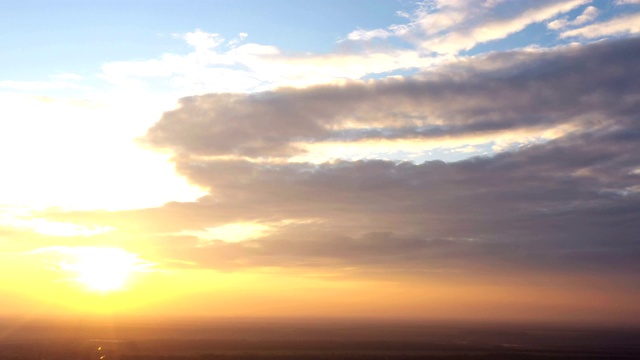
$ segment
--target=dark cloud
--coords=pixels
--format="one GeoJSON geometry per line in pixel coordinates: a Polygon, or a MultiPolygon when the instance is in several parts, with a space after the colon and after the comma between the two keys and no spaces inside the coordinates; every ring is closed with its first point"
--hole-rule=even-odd
{"type": "Polygon", "coordinates": [[[181,99],[180,109],[165,113],[161,120],[149,130],[144,140],[149,145],[191,155],[239,155],[252,157],[287,156],[300,152],[296,145],[300,142],[319,142],[329,140],[353,140],[385,138],[435,138],[454,135],[475,135],[488,132],[538,128],[577,122],[580,127],[596,127],[637,118],[640,107],[637,101],[640,90],[638,63],[640,56],[640,39],[636,38],[555,50],[497,53],[475,59],[461,61],[424,74],[419,77],[352,83],[340,86],[324,85],[299,90],[287,89],[251,94],[212,94],[181,99]]]}
{"type": "MultiPolygon", "coordinates": [[[[416,268],[435,265],[464,267],[463,262],[513,263],[533,268],[542,266],[638,268],[635,261],[640,247],[637,236],[640,232],[640,192],[633,188],[640,183],[640,176],[631,172],[640,162],[640,142],[633,140],[621,141],[617,135],[608,133],[600,136],[582,135],[487,158],[478,158],[454,163],[430,162],[419,164],[378,161],[341,162],[318,165],[259,165],[243,162],[215,162],[182,165],[181,172],[193,180],[212,189],[212,195],[201,199],[200,204],[211,216],[211,224],[221,215],[225,217],[235,213],[236,221],[257,221],[270,222],[286,219],[317,219],[312,222],[285,226],[263,239],[232,245],[246,249],[241,263],[260,265],[305,261],[350,262],[364,264],[391,262],[404,267],[409,262],[416,268]]],[[[223,255],[224,262],[217,258],[209,264],[215,265],[226,263],[231,258],[223,255]]],[[[227,253],[216,247],[228,244],[212,243],[216,253],[227,253]]]]}
{"type": "MultiPolygon", "coordinates": [[[[243,95],[215,94],[183,99],[181,108],[168,113],[150,130],[145,141],[153,146],[174,149],[177,171],[194,183],[210,189],[210,194],[193,203],[172,203],[160,208],[117,213],[90,214],[87,218],[135,235],[136,228],[152,233],[150,241],[169,257],[223,269],[270,266],[356,267],[404,272],[435,271],[472,271],[481,267],[514,271],[570,271],[638,275],[640,268],[640,52],[640,38],[544,51],[499,53],[451,65],[414,79],[390,80],[243,95]],[[299,140],[320,141],[331,138],[445,136],[538,127],[543,129],[570,122],[576,124],[576,130],[552,141],[521,147],[512,151],[450,163],[435,160],[420,164],[379,160],[330,162],[319,164],[208,159],[199,155],[269,156],[296,153],[292,144],[299,140]],[[199,242],[185,233],[236,222],[259,222],[272,228],[258,238],[237,243],[215,240],[199,242]],[[362,131],[338,129],[348,121],[361,125],[362,131]]],[[[82,222],[83,214],[60,213],[47,216],[82,222]]]]}

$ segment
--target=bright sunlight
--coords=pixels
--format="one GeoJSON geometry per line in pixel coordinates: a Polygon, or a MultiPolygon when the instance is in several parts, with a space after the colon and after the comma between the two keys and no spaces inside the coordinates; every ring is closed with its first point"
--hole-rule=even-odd
{"type": "Polygon", "coordinates": [[[74,248],[67,248],[63,251],[71,256],[70,260],[61,262],[60,267],[64,270],[70,271],[76,273],[75,280],[84,285],[90,290],[101,292],[107,292],[122,289],[132,272],[142,271],[153,265],[143,260],[136,255],[119,248],[95,247],[76,247],[74,248]]]}

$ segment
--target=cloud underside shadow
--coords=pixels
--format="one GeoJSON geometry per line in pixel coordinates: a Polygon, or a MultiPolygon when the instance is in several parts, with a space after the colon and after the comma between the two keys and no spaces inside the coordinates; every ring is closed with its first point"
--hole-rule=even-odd
{"type": "Polygon", "coordinates": [[[181,107],[164,115],[142,141],[151,147],[173,151],[177,172],[210,192],[195,203],[170,203],[160,208],[121,212],[51,213],[46,216],[77,222],[97,221],[133,238],[145,237],[164,255],[199,266],[226,269],[269,266],[354,267],[402,272],[463,271],[485,268],[537,271],[545,270],[594,271],[604,274],[638,274],[640,249],[640,66],[640,39],[636,38],[545,50],[527,50],[493,54],[459,61],[413,77],[244,94],[212,94],[181,99],[181,107]],[[551,139],[488,156],[455,162],[431,161],[419,164],[381,160],[353,161],[343,160],[316,164],[286,161],[305,152],[303,144],[391,140],[436,141],[458,137],[466,139],[493,134],[515,134],[528,131],[548,131],[564,126],[566,130],[551,139]],[[224,241],[187,234],[232,223],[259,223],[270,230],[244,241],[224,241]]]}

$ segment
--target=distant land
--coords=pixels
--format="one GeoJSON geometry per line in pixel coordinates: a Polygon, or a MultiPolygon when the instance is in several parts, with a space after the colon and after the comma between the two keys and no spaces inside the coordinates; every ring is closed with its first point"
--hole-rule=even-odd
{"type": "Polygon", "coordinates": [[[172,321],[145,319],[128,320],[124,319],[29,320],[3,319],[0,323],[0,360],[89,359],[154,360],[227,359],[559,359],[640,359],[640,328],[572,326],[506,323],[500,324],[460,322],[427,322],[390,320],[300,319],[240,319],[222,318],[218,319],[172,321]]]}

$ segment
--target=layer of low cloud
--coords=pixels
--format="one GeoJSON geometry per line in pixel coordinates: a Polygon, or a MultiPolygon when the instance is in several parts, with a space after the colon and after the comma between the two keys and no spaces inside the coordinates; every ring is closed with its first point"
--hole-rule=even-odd
{"type": "Polygon", "coordinates": [[[170,149],[176,153],[192,156],[239,156],[255,158],[295,156],[304,151],[301,144],[316,144],[324,142],[345,143],[372,140],[387,140],[420,139],[425,142],[435,142],[460,138],[460,147],[474,137],[519,131],[537,131],[563,126],[580,129],[605,126],[634,114],[635,109],[629,98],[629,91],[637,91],[637,87],[628,75],[637,69],[635,58],[638,39],[626,42],[598,44],[587,47],[567,47],[563,49],[502,53],[456,62],[416,77],[351,83],[339,86],[317,86],[300,90],[286,89],[250,94],[213,94],[184,98],[176,110],[165,113],[161,120],[149,130],[145,141],[153,147],[170,149]]]}
{"type": "Polygon", "coordinates": [[[640,198],[640,75],[637,64],[640,39],[635,38],[540,51],[517,51],[483,56],[448,65],[413,78],[374,81],[247,94],[214,94],[182,99],[180,108],[166,114],[146,135],[146,145],[173,151],[177,171],[194,183],[210,190],[208,195],[193,203],[170,203],[160,208],[114,213],[46,213],[53,220],[113,227],[111,235],[146,241],[163,256],[196,266],[230,270],[260,267],[298,267],[371,270],[383,268],[390,273],[413,274],[496,272],[527,273],[559,270],[613,277],[638,275],[640,198]],[[454,162],[332,161],[319,164],[286,162],[301,151],[295,144],[337,140],[418,138],[428,142],[461,135],[476,136],[489,132],[509,133],[531,129],[552,129],[563,124],[571,128],[553,139],[489,156],[454,162]],[[207,229],[242,223],[251,224],[262,231],[239,241],[215,239],[207,229]],[[265,156],[279,157],[278,161],[258,161],[265,156]]]}

